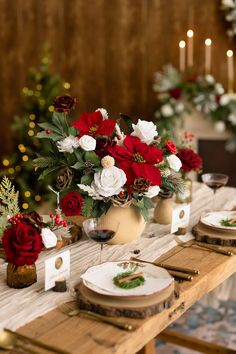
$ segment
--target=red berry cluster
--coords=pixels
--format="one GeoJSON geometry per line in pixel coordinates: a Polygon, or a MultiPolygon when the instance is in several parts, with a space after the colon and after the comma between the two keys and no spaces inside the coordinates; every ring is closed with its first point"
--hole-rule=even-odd
{"type": "Polygon", "coordinates": [[[55,224],[59,226],[60,225],[64,227],[67,227],[68,225],[66,221],[65,220],[61,220],[61,216],[62,215],[58,214],[55,215],[51,213],[50,216],[50,217],[55,223],[55,224]]]}
{"type": "Polygon", "coordinates": [[[8,222],[14,224],[16,224],[22,221],[23,218],[24,220],[24,215],[22,214],[16,214],[16,215],[8,219],[8,222]]]}

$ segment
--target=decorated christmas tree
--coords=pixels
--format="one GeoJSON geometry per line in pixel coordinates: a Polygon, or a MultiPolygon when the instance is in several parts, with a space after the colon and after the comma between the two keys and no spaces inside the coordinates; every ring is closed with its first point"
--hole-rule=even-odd
{"type": "Polygon", "coordinates": [[[45,48],[38,70],[30,68],[27,79],[27,85],[22,90],[22,115],[15,117],[11,128],[14,136],[15,146],[11,155],[3,158],[1,166],[1,175],[7,176],[14,181],[14,185],[20,190],[20,206],[26,210],[34,208],[42,202],[42,200],[47,200],[51,194],[48,188],[50,180],[39,181],[33,165],[33,160],[36,156],[37,152],[47,151],[48,147],[48,141],[34,138],[39,130],[39,128],[37,124],[45,120],[50,122],[51,118],[51,112],[55,109],[51,104],[55,96],[63,94],[70,88],[70,84],[63,81],[59,75],[51,74],[49,70],[51,62],[50,52],[45,48]]]}

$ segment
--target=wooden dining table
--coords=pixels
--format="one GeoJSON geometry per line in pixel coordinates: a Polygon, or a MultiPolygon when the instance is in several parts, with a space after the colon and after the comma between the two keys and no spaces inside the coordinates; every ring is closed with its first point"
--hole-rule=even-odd
{"type": "MultiPolygon", "coordinates": [[[[184,247],[181,245],[177,245],[163,254],[154,261],[157,263],[166,263],[199,270],[200,274],[194,277],[193,281],[183,281],[178,283],[179,291],[179,297],[174,302],[170,308],[164,310],[160,313],[143,319],[139,319],[120,317],[119,319],[133,325],[134,330],[130,332],[116,328],[111,325],[83,316],[77,316],[69,317],[58,307],[37,318],[25,325],[17,328],[17,332],[37,339],[45,343],[56,346],[72,354],[131,354],[135,353],[150,354],[154,354],[159,349],[155,347],[155,338],[159,335],[163,334],[165,329],[195,303],[205,295],[214,289],[232,275],[236,269],[236,248],[226,247],[225,248],[233,251],[233,255],[229,256],[217,253],[212,250],[200,248],[193,244],[188,247],[184,247]]],[[[228,188],[229,196],[228,201],[236,197],[236,189],[228,188]]],[[[211,194],[206,195],[208,191],[199,184],[202,193],[208,201],[211,199],[211,194]]],[[[36,348],[39,353],[48,353],[47,351],[39,350],[36,348]]],[[[236,351],[226,351],[223,353],[233,353],[236,351]]],[[[196,188],[195,197],[197,197],[198,190],[196,188]]],[[[197,199],[203,203],[201,196],[197,199]]],[[[209,353],[214,353],[214,351],[209,351],[209,353]]]]}

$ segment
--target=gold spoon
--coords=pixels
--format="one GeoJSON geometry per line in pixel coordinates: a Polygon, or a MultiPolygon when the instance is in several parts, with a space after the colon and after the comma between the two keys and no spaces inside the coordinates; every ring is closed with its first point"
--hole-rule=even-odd
{"type": "Polygon", "coordinates": [[[27,348],[24,345],[20,344],[17,343],[17,338],[11,333],[7,332],[3,330],[4,331],[0,331],[0,349],[5,350],[11,350],[16,347],[17,347],[20,349],[24,349],[25,354],[26,353],[33,354],[39,354],[39,352],[32,350],[34,349],[27,348]]]}

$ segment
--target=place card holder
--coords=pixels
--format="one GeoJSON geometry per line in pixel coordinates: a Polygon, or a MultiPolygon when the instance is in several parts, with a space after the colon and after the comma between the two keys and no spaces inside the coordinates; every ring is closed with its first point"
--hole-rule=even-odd
{"type": "Polygon", "coordinates": [[[66,283],[69,278],[70,274],[70,251],[68,250],[63,252],[62,252],[51,257],[45,260],[45,277],[44,290],[46,291],[50,289],[52,289],[57,292],[63,292],[67,290],[67,285],[66,283]]]}

